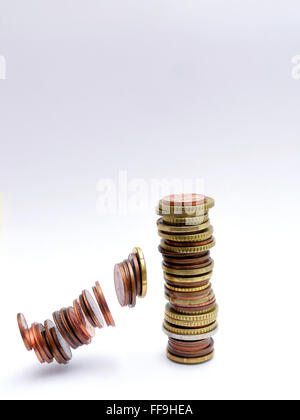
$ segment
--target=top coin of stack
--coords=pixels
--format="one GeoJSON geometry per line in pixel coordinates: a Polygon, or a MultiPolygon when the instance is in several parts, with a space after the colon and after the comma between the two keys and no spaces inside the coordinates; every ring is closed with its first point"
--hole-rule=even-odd
{"type": "Polygon", "coordinates": [[[159,201],[157,212],[161,217],[157,222],[158,232],[161,239],[159,250],[163,256],[163,268],[165,283],[165,296],[168,301],[165,312],[164,329],[169,338],[167,354],[170,359],[176,362],[190,364],[203,362],[212,358],[214,350],[212,336],[217,328],[217,315],[218,309],[215,296],[210,283],[214,264],[209,251],[215,244],[212,227],[208,215],[208,210],[214,206],[214,202],[212,198],[197,194],[178,194],[168,196],[159,201]]]}

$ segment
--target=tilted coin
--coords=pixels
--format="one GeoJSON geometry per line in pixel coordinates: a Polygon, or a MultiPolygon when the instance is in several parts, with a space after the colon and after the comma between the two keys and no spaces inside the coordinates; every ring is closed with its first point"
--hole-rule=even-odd
{"type": "Polygon", "coordinates": [[[17,316],[17,320],[20,332],[23,342],[25,346],[28,351],[32,350],[32,346],[30,338],[30,334],[28,325],[24,315],[21,313],[20,312],[17,316]]]}
{"type": "Polygon", "coordinates": [[[100,308],[104,318],[107,325],[108,326],[115,326],[115,323],[110,310],[101,287],[98,280],[93,288],[93,292],[100,308]]]}
{"type": "Polygon", "coordinates": [[[135,307],[136,303],[136,298],[137,294],[135,278],[133,269],[129,261],[127,260],[126,260],[123,262],[125,266],[126,265],[129,272],[129,277],[131,285],[131,302],[130,300],[129,305],[131,308],[135,307]]]}
{"type": "Polygon", "coordinates": [[[59,332],[51,320],[46,320],[44,324],[45,332],[45,337],[49,348],[55,359],[57,363],[62,364],[67,364],[67,362],[64,358],[60,352],[54,339],[54,335],[60,334],[59,332]]]}
{"type": "Polygon", "coordinates": [[[79,340],[73,340],[72,336],[70,336],[68,330],[66,329],[64,324],[61,318],[60,312],[59,311],[55,311],[52,315],[54,321],[56,326],[60,333],[64,338],[70,346],[71,348],[76,349],[79,347],[80,343],[76,342],[79,340]]]}
{"type": "Polygon", "coordinates": [[[138,261],[137,255],[135,253],[131,253],[130,255],[129,253],[128,259],[133,269],[135,277],[137,293],[137,296],[141,296],[142,292],[142,281],[140,269],[140,265],[138,261]]]}
{"type": "Polygon", "coordinates": [[[137,256],[140,267],[141,272],[142,284],[142,289],[141,296],[142,298],[146,296],[147,290],[147,273],[145,260],[144,255],[140,247],[135,247],[132,252],[137,256]]]}
{"type": "Polygon", "coordinates": [[[116,264],[114,268],[114,283],[117,297],[119,302],[121,306],[125,306],[128,304],[129,300],[129,287],[127,283],[127,278],[125,273],[122,264],[116,264]]]}
{"type": "MultiPolygon", "coordinates": [[[[82,295],[82,301],[80,299],[80,304],[83,301],[87,310],[87,313],[85,313],[88,319],[88,320],[92,320],[91,324],[95,327],[101,328],[104,326],[104,322],[102,316],[98,307],[95,301],[92,296],[87,290],[83,290],[82,295]],[[88,313],[89,317],[87,314],[88,313]]],[[[84,312],[85,312],[84,308],[82,308],[84,312]]]]}

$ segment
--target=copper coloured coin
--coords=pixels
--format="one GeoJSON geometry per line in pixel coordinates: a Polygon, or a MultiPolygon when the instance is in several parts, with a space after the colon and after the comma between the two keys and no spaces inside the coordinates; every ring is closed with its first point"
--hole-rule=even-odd
{"type": "Polygon", "coordinates": [[[213,260],[210,258],[204,262],[200,264],[196,264],[192,265],[190,264],[180,265],[172,263],[169,263],[165,261],[163,263],[163,267],[169,268],[177,270],[194,270],[202,268],[207,266],[213,263],[213,260]]]}
{"type": "Polygon", "coordinates": [[[37,324],[36,322],[33,326],[32,330],[35,340],[37,347],[39,353],[42,357],[47,363],[51,363],[53,360],[53,356],[47,344],[45,337],[45,329],[42,324],[37,324]]]}
{"type": "Polygon", "coordinates": [[[185,348],[196,349],[200,350],[206,348],[210,345],[213,340],[212,338],[202,339],[204,340],[188,341],[178,340],[171,337],[169,337],[169,343],[178,348],[185,348]]]}
{"type": "Polygon", "coordinates": [[[132,300],[132,294],[131,279],[130,272],[128,267],[125,261],[124,260],[121,264],[122,267],[125,274],[125,282],[128,293],[128,300],[127,304],[128,306],[131,304],[132,300]]]}
{"type": "Polygon", "coordinates": [[[177,206],[181,207],[188,206],[196,206],[204,204],[206,201],[206,197],[203,195],[192,193],[187,193],[185,194],[173,194],[166,196],[162,199],[162,203],[167,206],[177,206]]]}
{"type": "Polygon", "coordinates": [[[214,347],[214,342],[212,341],[207,347],[199,349],[195,348],[185,347],[178,347],[169,341],[168,346],[169,351],[173,354],[183,357],[199,357],[204,356],[211,353],[213,351],[214,347]]]}
{"type": "Polygon", "coordinates": [[[72,336],[69,334],[68,330],[65,326],[61,318],[61,315],[59,311],[55,311],[52,315],[56,326],[60,333],[71,347],[71,348],[76,349],[79,347],[80,343],[78,344],[77,340],[74,340],[72,336]]]}
{"type": "Polygon", "coordinates": [[[127,305],[129,301],[129,294],[127,284],[126,275],[122,266],[122,264],[116,264],[114,268],[114,282],[116,294],[120,305],[123,307],[127,305]]]}
{"type": "Polygon", "coordinates": [[[78,337],[72,327],[66,315],[66,308],[64,308],[59,311],[59,312],[62,322],[64,326],[64,327],[68,333],[68,336],[71,337],[72,341],[75,342],[77,347],[81,346],[83,344],[78,337]]]}
{"type": "Polygon", "coordinates": [[[210,286],[206,289],[200,291],[190,292],[183,292],[175,291],[171,290],[166,287],[165,288],[165,294],[169,296],[170,298],[182,300],[195,300],[209,296],[212,290],[210,286]]]}
{"type": "Polygon", "coordinates": [[[95,301],[90,293],[86,290],[85,289],[82,293],[82,297],[86,308],[87,308],[90,318],[93,321],[92,324],[95,327],[101,328],[104,326],[104,322],[100,311],[95,301]]]}
{"type": "Polygon", "coordinates": [[[32,346],[30,336],[29,328],[26,320],[24,315],[21,313],[20,312],[17,316],[17,320],[20,332],[23,342],[25,346],[28,351],[32,350],[32,346]]]}
{"type": "Polygon", "coordinates": [[[81,328],[84,332],[85,334],[91,338],[95,336],[95,331],[94,327],[90,324],[85,315],[81,307],[79,300],[78,299],[73,301],[73,308],[75,312],[77,319],[80,324],[81,328]]]}
{"type": "Polygon", "coordinates": [[[209,311],[215,308],[216,306],[216,299],[212,300],[214,301],[208,302],[203,306],[197,305],[199,306],[188,305],[190,306],[183,306],[181,303],[180,305],[176,304],[170,303],[170,306],[175,310],[185,312],[198,312],[209,311]]]}
{"type": "Polygon", "coordinates": [[[64,339],[62,335],[60,333],[57,328],[52,328],[51,331],[50,331],[56,346],[56,347],[66,363],[72,358],[72,353],[70,347],[64,339]]]}
{"type": "Polygon", "coordinates": [[[126,265],[129,272],[129,276],[131,287],[131,300],[129,304],[129,305],[131,308],[135,307],[136,303],[137,290],[136,287],[134,272],[132,267],[129,261],[125,259],[124,264],[125,265],[126,265]]]}
{"type": "Polygon", "coordinates": [[[55,326],[51,320],[46,320],[44,323],[46,341],[57,363],[62,364],[66,364],[67,362],[64,358],[60,352],[54,339],[54,336],[60,334],[58,330],[55,326]]]}
{"type": "Polygon", "coordinates": [[[184,265],[194,265],[201,264],[209,260],[210,260],[210,253],[208,250],[205,256],[199,257],[180,258],[170,257],[164,257],[164,262],[169,264],[184,265]]]}
{"type": "Polygon", "coordinates": [[[103,292],[101,287],[98,280],[93,288],[93,292],[104,318],[107,325],[108,326],[115,326],[115,323],[109,308],[103,292]]]}
{"type": "Polygon", "coordinates": [[[199,242],[177,242],[168,240],[164,240],[164,243],[168,245],[170,245],[174,247],[195,247],[205,245],[211,243],[212,239],[212,237],[209,238],[209,239],[199,242]]]}
{"type": "Polygon", "coordinates": [[[138,259],[135,253],[131,253],[129,256],[129,260],[133,268],[135,275],[136,279],[137,293],[138,296],[141,296],[142,292],[142,281],[139,263],[138,260],[138,259]]]}
{"type": "Polygon", "coordinates": [[[68,307],[64,312],[65,318],[67,321],[70,327],[74,333],[81,344],[85,344],[86,345],[90,343],[91,342],[91,338],[90,337],[87,333],[81,326],[81,324],[76,315],[75,311],[72,307],[68,307]]]}
{"type": "Polygon", "coordinates": [[[36,355],[36,356],[41,364],[45,363],[45,361],[41,353],[40,353],[38,344],[35,337],[34,330],[35,325],[37,325],[37,323],[33,323],[31,326],[30,331],[29,329],[30,339],[31,345],[36,355]]]}

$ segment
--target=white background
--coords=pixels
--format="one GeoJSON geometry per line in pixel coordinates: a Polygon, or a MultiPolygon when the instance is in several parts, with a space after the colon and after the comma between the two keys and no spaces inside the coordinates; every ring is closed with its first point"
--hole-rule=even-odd
{"type": "Polygon", "coordinates": [[[300,281],[299,272],[300,81],[292,78],[292,57],[300,53],[300,5],[298,1],[137,0],[39,1],[0,0],[0,52],[7,62],[7,79],[0,81],[0,188],[2,199],[2,222],[0,238],[1,319],[1,398],[157,398],[161,399],[248,398],[299,398],[300,353],[299,314],[300,281]],[[153,202],[143,214],[105,217],[97,211],[97,182],[103,178],[117,179],[120,170],[127,170],[129,179],[141,178],[149,182],[154,178],[203,178],[207,194],[215,197],[216,205],[210,214],[218,246],[211,252],[216,262],[213,283],[220,309],[215,359],[208,364],[190,367],[173,364],[165,358],[166,339],[161,330],[164,306],[163,283],[153,202]],[[98,331],[93,343],[75,351],[69,366],[39,365],[33,353],[26,352],[17,330],[16,313],[23,310],[29,322],[43,322],[53,311],[70,304],[84,288],[90,288],[96,280],[100,280],[118,327],[98,331]],[[114,291],[112,273],[114,264],[124,259],[136,244],[143,248],[148,268],[149,293],[133,310],[119,307],[114,291]]]}

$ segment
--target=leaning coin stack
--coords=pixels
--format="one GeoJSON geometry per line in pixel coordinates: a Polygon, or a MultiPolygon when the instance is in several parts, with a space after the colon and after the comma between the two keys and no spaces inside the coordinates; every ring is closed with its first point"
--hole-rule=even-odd
{"type": "Polygon", "coordinates": [[[114,284],[116,293],[119,303],[122,307],[127,306],[131,308],[135,307],[136,303],[137,297],[144,298],[147,292],[147,275],[145,259],[141,248],[135,247],[128,257],[123,262],[115,264],[114,269],[114,284]]]}
{"type": "Polygon", "coordinates": [[[29,329],[26,319],[20,312],[17,316],[18,325],[24,344],[28,351],[33,349],[40,363],[52,363],[54,359],[60,364],[67,364],[72,357],[72,353],[70,347],[74,349],[85,344],[90,344],[95,334],[95,327],[102,328],[104,324],[102,317],[104,317],[107,326],[114,326],[115,324],[100,285],[97,281],[93,289],[96,302],[88,291],[84,290],[78,299],[74,300],[73,306],[67,307],[53,313],[54,324],[49,318],[43,324],[33,323],[29,329]]]}
{"type": "Polygon", "coordinates": [[[214,262],[210,256],[210,250],[215,244],[212,227],[208,215],[208,210],[214,206],[214,199],[198,194],[178,194],[168,196],[160,200],[156,213],[162,217],[157,222],[158,232],[161,239],[159,250],[163,257],[162,265],[165,282],[165,296],[168,301],[165,310],[165,316],[163,328],[169,338],[167,352],[167,357],[172,361],[185,364],[194,364],[206,362],[214,356],[214,342],[212,338],[217,329],[217,315],[218,309],[215,296],[211,286],[210,280],[212,276],[214,262]]]}

